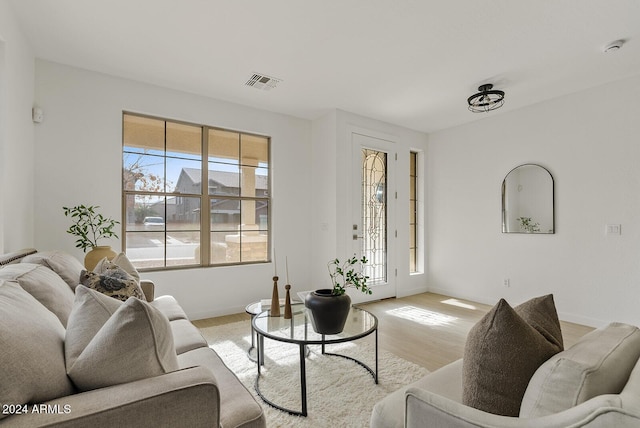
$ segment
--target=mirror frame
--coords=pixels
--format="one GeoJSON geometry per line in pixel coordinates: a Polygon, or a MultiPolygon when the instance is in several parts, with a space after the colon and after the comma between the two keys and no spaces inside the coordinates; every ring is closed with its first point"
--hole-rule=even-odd
{"type": "Polygon", "coordinates": [[[502,233],[531,234],[555,234],[555,184],[553,176],[548,169],[538,164],[526,163],[517,166],[510,170],[505,176],[502,183],[502,233]],[[551,190],[550,188],[551,196],[551,227],[550,231],[525,232],[521,231],[507,231],[507,214],[505,205],[506,199],[506,187],[508,178],[511,173],[522,167],[536,167],[547,173],[551,181],[551,190]]]}

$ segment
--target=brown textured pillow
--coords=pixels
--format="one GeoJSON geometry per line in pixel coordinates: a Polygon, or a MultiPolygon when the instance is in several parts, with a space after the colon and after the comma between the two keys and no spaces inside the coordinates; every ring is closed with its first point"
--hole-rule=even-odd
{"type": "Polygon", "coordinates": [[[548,295],[528,301],[514,309],[502,298],[471,330],[465,346],[463,364],[463,404],[494,414],[509,416],[518,416],[521,402],[529,381],[539,366],[552,356],[562,350],[562,341],[559,323],[552,296],[548,295]]]}
{"type": "Polygon", "coordinates": [[[532,327],[545,337],[547,341],[559,347],[559,351],[563,351],[563,340],[560,323],[556,311],[553,294],[533,298],[519,305],[514,308],[515,312],[519,315],[532,327]]]}
{"type": "Polygon", "coordinates": [[[111,297],[124,301],[131,297],[135,297],[145,301],[144,294],[138,282],[122,268],[106,260],[102,265],[101,272],[91,272],[83,270],[80,276],[80,283],[89,288],[100,292],[111,297]]]}

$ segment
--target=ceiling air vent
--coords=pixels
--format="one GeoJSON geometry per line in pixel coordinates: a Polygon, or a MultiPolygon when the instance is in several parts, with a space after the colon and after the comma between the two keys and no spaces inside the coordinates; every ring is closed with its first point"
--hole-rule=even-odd
{"type": "Polygon", "coordinates": [[[276,85],[282,81],[282,79],[271,77],[263,74],[253,73],[251,77],[246,81],[245,85],[253,87],[257,89],[268,91],[276,87],[276,85]]]}

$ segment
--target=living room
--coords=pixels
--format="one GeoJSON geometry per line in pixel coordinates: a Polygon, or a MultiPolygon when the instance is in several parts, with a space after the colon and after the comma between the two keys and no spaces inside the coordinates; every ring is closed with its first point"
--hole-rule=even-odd
{"type": "MultiPolygon", "coordinates": [[[[635,166],[635,97],[638,86],[638,69],[613,70],[625,78],[496,116],[487,115],[481,120],[427,134],[411,130],[339,110],[330,110],[315,122],[98,73],[36,58],[8,2],[4,2],[3,24],[6,116],[3,149],[3,247],[6,252],[28,246],[74,250],[61,207],[89,202],[101,206],[106,214],[120,217],[121,114],[124,109],[270,135],[273,141],[274,193],[273,231],[278,254],[288,257],[291,284],[302,291],[316,287],[315,278],[325,278],[325,261],[345,251],[351,221],[341,206],[346,202],[346,189],[339,185],[347,177],[341,162],[348,162],[341,131],[348,123],[381,135],[397,135],[400,162],[407,166],[409,147],[425,152],[424,202],[424,272],[411,276],[405,263],[398,262],[397,296],[429,290],[490,304],[502,296],[516,301],[553,291],[562,319],[598,326],[614,318],[626,322],[639,322],[635,304],[640,300],[637,282],[640,272],[635,256],[640,248],[632,215],[639,209],[635,191],[640,175],[635,166]],[[550,169],[556,185],[556,234],[535,236],[500,234],[500,186],[505,175],[516,165],[533,162],[550,169]],[[36,126],[24,112],[36,105],[43,107],[46,119],[36,126]],[[622,224],[621,236],[605,236],[605,224],[622,224]],[[510,288],[503,287],[504,278],[510,278],[510,288]],[[317,189],[311,198],[308,188],[317,189]],[[300,217],[299,210],[311,213],[300,217]]],[[[249,300],[268,296],[272,266],[256,265],[149,274],[163,292],[177,295],[191,316],[198,318],[240,311],[249,300]],[[257,276],[266,278],[262,288],[254,282],[257,276]],[[233,282],[234,293],[219,292],[233,282]],[[199,298],[215,291],[211,302],[199,298]]],[[[407,226],[398,221],[398,242],[408,242],[407,226]]],[[[589,46],[599,63],[618,61],[589,46]]],[[[614,55],[633,54],[634,40],[614,55]]],[[[398,218],[408,218],[408,207],[398,203],[398,218]]],[[[398,198],[407,200],[407,188],[400,184],[398,198]]],[[[406,260],[408,253],[399,245],[398,260],[406,260]]]]}
{"type": "MultiPolygon", "coordinates": [[[[474,81],[466,82],[465,96],[455,100],[470,120],[427,131],[352,112],[344,105],[331,105],[311,119],[266,110],[268,92],[257,94],[259,108],[225,100],[227,93],[217,97],[197,95],[197,87],[178,89],[138,76],[126,78],[104,71],[64,64],[66,58],[37,53],[30,40],[36,33],[24,30],[17,1],[1,0],[0,5],[0,155],[2,171],[0,210],[0,246],[3,253],[23,248],[62,249],[82,258],[82,251],[75,249],[61,207],[83,203],[100,205],[106,215],[121,218],[122,111],[130,111],[271,136],[272,145],[273,189],[272,231],[282,277],[286,259],[293,292],[321,288],[326,280],[326,260],[351,253],[351,189],[342,184],[351,180],[351,132],[364,130],[373,137],[395,140],[398,156],[398,200],[408,200],[407,172],[410,151],[421,152],[423,180],[419,197],[423,202],[422,256],[420,272],[409,273],[409,227],[401,220],[410,217],[408,204],[397,203],[396,297],[432,292],[491,305],[503,297],[514,304],[553,292],[560,319],[599,328],[613,321],[638,325],[640,230],[634,221],[640,207],[637,189],[640,182],[637,107],[633,105],[640,95],[640,55],[638,51],[638,5],[624,1],[599,16],[597,3],[592,1],[580,17],[586,20],[583,33],[565,34],[572,44],[583,38],[586,46],[573,57],[563,50],[549,50],[564,91],[553,93],[539,86],[537,99],[519,100],[521,76],[536,79],[537,57],[525,72],[508,63],[485,65],[470,62],[465,68],[479,67],[474,81]],[[525,163],[541,164],[551,172],[555,186],[555,234],[501,234],[501,183],[510,169],[525,163]],[[467,111],[465,100],[483,79],[501,74],[506,97],[504,108],[479,116],[467,111]],[[618,38],[626,40],[619,52],[603,53],[602,47],[618,38]],[[34,105],[43,109],[44,120],[34,125],[31,114],[34,105]],[[597,81],[584,83],[596,70],[610,73],[597,81]],[[621,225],[620,235],[606,235],[606,225],[621,225]],[[582,76],[570,68],[571,63],[585,64],[582,76]],[[609,31],[617,23],[620,31],[609,31]]],[[[157,293],[175,296],[191,320],[242,312],[248,302],[270,297],[273,262],[251,265],[145,272],[144,276],[155,281],[157,293]]],[[[144,57],[145,47],[132,45],[133,53],[144,57]]],[[[273,92],[286,88],[288,77],[273,92]]],[[[113,69],[106,58],[103,70],[113,69]]],[[[120,242],[113,239],[112,246],[118,250],[120,242]]],[[[537,19],[550,18],[542,12],[537,19]]],[[[544,40],[550,47],[557,41],[544,40]]],[[[429,98],[428,93],[412,95],[429,98]]]]}

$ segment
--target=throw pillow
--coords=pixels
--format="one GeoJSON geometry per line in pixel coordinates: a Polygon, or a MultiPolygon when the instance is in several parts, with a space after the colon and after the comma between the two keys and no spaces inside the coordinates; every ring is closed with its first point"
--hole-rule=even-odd
{"type": "MultiPolygon", "coordinates": [[[[88,318],[95,307],[95,301],[101,299],[94,295],[90,298],[78,300],[65,341],[65,346],[72,349],[67,353],[66,367],[68,375],[79,390],[84,391],[130,382],[167,373],[178,369],[178,363],[169,321],[164,315],[144,301],[134,298],[128,299],[113,313],[83,348],[84,343],[90,334],[74,324],[88,318]]],[[[112,308],[104,308],[103,318],[112,308]]],[[[95,323],[90,330],[95,328],[95,323]]]]}
{"type": "Polygon", "coordinates": [[[70,314],[65,336],[65,355],[66,361],[74,361],[86,347],[93,338],[109,319],[123,304],[123,302],[105,295],[80,284],[76,289],[75,299],[72,310],[70,314]]]}
{"type": "Polygon", "coordinates": [[[619,394],[626,385],[640,355],[640,329],[634,326],[620,323],[613,323],[605,327],[595,330],[582,337],[577,343],[567,350],[553,356],[538,369],[530,380],[521,405],[520,417],[531,418],[553,414],[566,410],[597,396],[607,394],[619,394]]]}
{"type": "Polygon", "coordinates": [[[52,270],[62,278],[69,286],[74,291],[79,282],[78,281],[81,272],[84,268],[81,262],[71,255],[62,251],[48,251],[44,252],[39,252],[23,258],[22,262],[42,265],[52,270]]]}
{"type": "Polygon", "coordinates": [[[560,322],[556,311],[553,294],[533,298],[513,308],[517,314],[532,327],[538,331],[550,343],[556,345],[561,352],[564,346],[560,322]]]}
{"type": "Polygon", "coordinates": [[[555,337],[550,341],[530,324],[542,329],[557,330],[548,326],[557,320],[557,314],[553,305],[549,305],[549,296],[526,303],[521,309],[528,322],[502,298],[470,331],[465,347],[463,362],[463,404],[494,414],[509,416],[518,416],[522,399],[530,379],[541,364],[562,349],[555,337]]]}
{"type": "Polygon", "coordinates": [[[0,271],[0,279],[10,280],[14,280],[24,289],[58,317],[62,325],[66,327],[68,318],[73,305],[74,296],[73,292],[65,281],[52,270],[44,266],[28,263],[18,263],[5,266],[0,271]]]}
{"type": "Polygon", "coordinates": [[[83,270],[80,276],[80,283],[104,294],[122,301],[126,301],[130,297],[134,297],[145,300],[144,294],[138,282],[123,269],[109,261],[101,261],[100,272],[95,271],[91,272],[83,270]]]}
{"type": "Polygon", "coordinates": [[[112,262],[122,268],[139,282],[140,282],[140,277],[139,273],[133,264],[128,258],[124,252],[120,252],[112,261],[112,262]]]}
{"type": "MultiPolygon", "coordinates": [[[[0,329],[0,404],[12,404],[41,403],[74,393],[74,388],[66,373],[64,354],[64,328],[58,318],[15,282],[0,280],[0,312],[1,316],[0,329]]],[[[0,419],[7,416],[0,411],[0,419]]]]}

